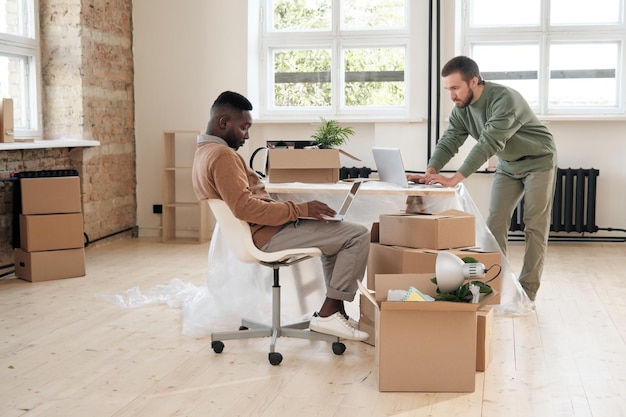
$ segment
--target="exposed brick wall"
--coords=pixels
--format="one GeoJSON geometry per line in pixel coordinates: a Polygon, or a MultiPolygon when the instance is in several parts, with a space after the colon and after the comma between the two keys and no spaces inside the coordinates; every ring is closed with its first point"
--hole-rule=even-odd
{"type": "MultiPolygon", "coordinates": [[[[0,177],[5,178],[12,172],[23,170],[37,170],[71,168],[78,170],[81,180],[85,232],[92,240],[136,226],[136,188],[134,126],[134,100],[132,40],[132,0],[39,0],[42,45],[43,113],[44,138],[73,138],[99,140],[102,146],[93,148],[58,149],[46,150],[0,151],[0,177]]],[[[12,183],[5,181],[0,184],[0,265],[12,263],[11,233],[12,183]]]]}

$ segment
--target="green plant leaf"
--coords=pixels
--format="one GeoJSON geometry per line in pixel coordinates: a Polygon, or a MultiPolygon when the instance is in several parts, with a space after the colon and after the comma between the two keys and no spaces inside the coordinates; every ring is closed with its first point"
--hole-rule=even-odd
{"type": "Polygon", "coordinates": [[[314,141],[314,144],[318,145],[323,148],[329,148],[327,149],[338,147],[345,144],[354,133],[353,129],[349,127],[343,127],[335,120],[327,120],[322,117],[320,117],[322,124],[311,137],[314,141]]]}

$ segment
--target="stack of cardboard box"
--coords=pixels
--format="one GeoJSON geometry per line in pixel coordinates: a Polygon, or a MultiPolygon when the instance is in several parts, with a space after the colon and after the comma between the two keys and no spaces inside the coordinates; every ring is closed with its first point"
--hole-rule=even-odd
{"type": "Polygon", "coordinates": [[[367,271],[367,289],[363,286],[360,302],[361,313],[359,327],[372,335],[367,342],[376,346],[379,377],[379,387],[381,391],[473,392],[475,388],[475,372],[485,370],[492,357],[491,339],[493,316],[493,304],[498,304],[501,285],[498,267],[491,269],[481,281],[489,281],[495,292],[485,297],[477,304],[441,301],[427,302],[386,302],[388,290],[407,289],[411,286],[437,299],[436,285],[430,281],[436,275],[435,266],[437,255],[440,251],[448,251],[460,257],[471,256],[488,267],[501,264],[501,254],[481,251],[475,248],[475,219],[473,215],[458,210],[428,215],[393,214],[380,216],[380,222],[374,225],[367,271]]]}
{"type": "Polygon", "coordinates": [[[19,246],[14,249],[16,277],[34,282],[85,276],[85,266],[83,220],[80,196],[80,182],[78,176],[60,176],[56,177],[26,177],[19,180],[20,197],[19,232],[19,246]]]}

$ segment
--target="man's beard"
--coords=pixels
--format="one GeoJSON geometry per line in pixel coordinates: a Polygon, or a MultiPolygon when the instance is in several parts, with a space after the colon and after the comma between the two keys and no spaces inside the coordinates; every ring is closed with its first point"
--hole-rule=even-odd
{"type": "Polygon", "coordinates": [[[467,99],[460,104],[457,102],[455,102],[456,107],[460,108],[464,108],[468,106],[472,102],[473,98],[473,91],[471,90],[469,90],[469,95],[468,93],[467,99]]]}

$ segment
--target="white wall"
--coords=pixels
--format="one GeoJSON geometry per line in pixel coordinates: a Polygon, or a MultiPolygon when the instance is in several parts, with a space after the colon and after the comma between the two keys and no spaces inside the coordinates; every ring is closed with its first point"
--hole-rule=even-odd
{"type": "MultiPolygon", "coordinates": [[[[228,89],[247,94],[247,0],[235,0],[227,2],[214,0],[135,0],[133,4],[134,34],[137,160],[138,223],[141,235],[159,235],[161,217],[152,213],[152,204],[161,204],[161,131],[166,130],[205,130],[210,104],[220,92],[228,89]]],[[[555,136],[559,152],[559,167],[579,167],[600,169],[596,223],[601,227],[626,228],[626,121],[574,121],[550,121],[548,125],[555,136]]],[[[344,166],[374,166],[369,149],[372,145],[401,147],[407,170],[424,170],[426,162],[426,122],[412,123],[353,123],[356,134],[344,149],[362,159],[360,163],[344,159],[344,166]]],[[[246,160],[252,151],[267,140],[284,139],[308,139],[316,127],[316,123],[256,123],[251,130],[251,141],[240,151],[246,160]]],[[[466,185],[482,213],[486,214],[491,179],[489,175],[475,174],[466,180],[466,185]]],[[[442,55],[444,61],[455,54],[452,48],[453,32],[444,26],[442,43],[446,49],[442,55]]],[[[444,92],[442,117],[446,116],[450,106],[444,92]]],[[[449,26],[453,27],[452,11],[447,9],[449,26]]],[[[427,58],[427,50],[424,44],[423,63],[427,58]]],[[[469,139],[464,148],[469,149],[473,141],[469,139]]],[[[193,152],[193,145],[184,152],[193,152]]]]}

